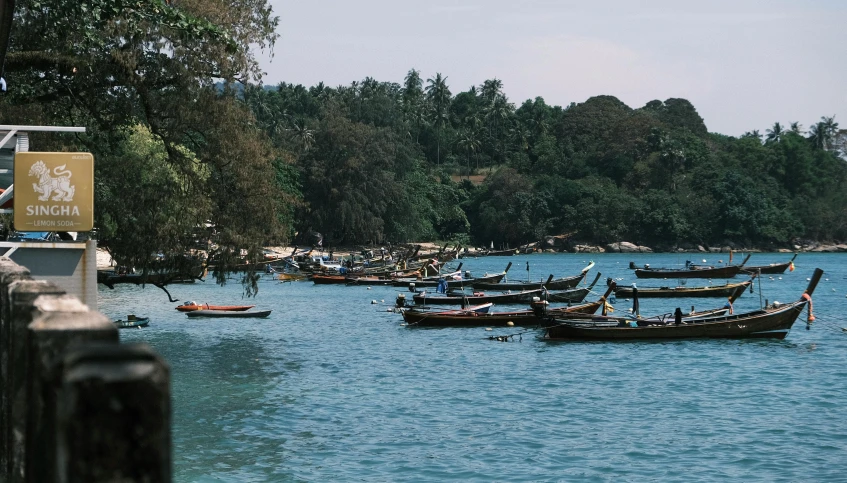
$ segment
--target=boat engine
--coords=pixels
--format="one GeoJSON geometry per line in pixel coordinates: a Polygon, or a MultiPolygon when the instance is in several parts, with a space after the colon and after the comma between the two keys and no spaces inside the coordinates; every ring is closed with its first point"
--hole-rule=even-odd
{"type": "Polygon", "coordinates": [[[542,317],[546,315],[547,307],[549,304],[549,302],[545,300],[542,300],[538,297],[533,297],[532,301],[530,305],[532,309],[534,314],[538,317],[542,317]]]}

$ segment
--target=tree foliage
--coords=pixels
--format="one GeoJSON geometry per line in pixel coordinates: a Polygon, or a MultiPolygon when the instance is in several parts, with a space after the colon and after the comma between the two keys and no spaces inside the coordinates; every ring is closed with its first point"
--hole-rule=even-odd
{"type": "Polygon", "coordinates": [[[95,214],[97,226],[102,228],[102,244],[111,249],[116,259],[144,267],[144,259],[163,253],[166,260],[178,260],[193,244],[197,229],[211,223],[219,266],[225,266],[245,249],[257,260],[262,244],[284,238],[288,200],[273,165],[280,158],[248,107],[229,88],[218,89],[217,82],[260,80],[261,72],[252,49],[271,47],[276,39],[277,20],[266,0],[248,0],[234,3],[221,0],[87,0],[76,2],[53,0],[20,0],[16,8],[6,69],[9,92],[0,102],[0,117],[4,123],[85,126],[87,132],[72,139],[33,135],[33,144],[42,149],[81,149],[94,153],[98,187],[95,214]],[[127,237],[136,237],[138,244],[126,243],[127,237]],[[151,206],[158,197],[165,202],[151,206]]]}

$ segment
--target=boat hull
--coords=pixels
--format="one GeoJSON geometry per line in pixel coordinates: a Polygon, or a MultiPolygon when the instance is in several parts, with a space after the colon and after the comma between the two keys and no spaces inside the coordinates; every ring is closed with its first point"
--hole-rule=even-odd
{"type": "Polygon", "coordinates": [[[533,297],[540,297],[542,293],[542,289],[526,291],[508,294],[477,295],[461,296],[444,296],[437,294],[420,293],[413,296],[416,305],[459,305],[464,304],[475,305],[490,302],[501,304],[518,303],[527,303],[531,301],[533,297]]]}
{"type": "Polygon", "coordinates": [[[729,265],[731,266],[696,269],[653,269],[643,268],[635,269],[635,274],[637,278],[734,278],[740,271],[741,266],[735,265],[729,265]]]}
{"type": "Polygon", "coordinates": [[[507,326],[538,326],[545,322],[552,314],[559,315],[578,313],[593,314],[602,306],[603,302],[593,302],[577,306],[562,308],[548,309],[547,314],[540,316],[531,310],[526,310],[507,312],[482,313],[478,314],[469,313],[451,314],[428,313],[423,311],[409,310],[403,312],[403,318],[409,327],[484,327],[507,326]]]}
{"type": "Polygon", "coordinates": [[[124,320],[114,320],[113,322],[117,328],[121,329],[126,328],[138,328],[145,327],[150,323],[149,317],[138,317],[134,319],[124,320]]]}
{"type": "Polygon", "coordinates": [[[764,266],[754,266],[744,267],[741,269],[741,273],[750,274],[754,274],[758,273],[765,274],[782,274],[790,267],[790,261],[785,263],[768,265],[764,266]]]}
{"type": "MultiPolygon", "coordinates": [[[[728,297],[733,295],[739,287],[747,287],[752,283],[748,281],[742,283],[719,286],[699,287],[670,287],[648,288],[638,288],[638,298],[670,298],[693,297],[728,297]]],[[[632,287],[620,287],[615,290],[615,297],[632,297],[634,293],[632,287]]]]}
{"type": "Polygon", "coordinates": [[[176,310],[183,312],[191,312],[201,310],[237,311],[245,311],[254,307],[254,305],[219,305],[200,304],[196,305],[183,305],[176,307],[176,310]]]}
{"type": "Polygon", "coordinates": [[[269,316],[272,310],[252,311],[232,311],[210,310],[196,310],[198,311],[186,312],[186,316],[193,318],[197,317],[212,318],[264,318],[269,316]]]}
{"type": "Polygon", "coordinates": [[[576,276],[552,280],[549,282],[540,281],[536,282],[525,282],[493,283],[485,281],[474,282],[472,285],[475,289],[486,290],[529,290],[538,289],[543,287],[549,290],[567,290],[575,287],[585,278],[586,272],[576,276]]]}
{"type": "Polygon", "coordinates": [[[635,327],[624,325],[628,321],[622,320],[615,325],[617,321],[610,318],[597,318],[571,321],[559,319],[560,324],[547,328],[544,338],[549,340],[630,340],[667,339],[693,339],[716,338],[734,339],[745,338],[769,338],[784,339],[800,313],[806,306],[806,301],[799,301],[779,308],[743,314],[714,317],[686,321],[678,326],[673,323],[657,323],[653,325],[639,325],[635,327]]]}

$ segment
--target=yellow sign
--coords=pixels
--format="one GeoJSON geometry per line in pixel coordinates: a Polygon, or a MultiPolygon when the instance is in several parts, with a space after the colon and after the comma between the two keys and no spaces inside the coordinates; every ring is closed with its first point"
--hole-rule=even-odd
{"type": "Polygon", "coordinates": [[[93,154],[87,153],[34,152],[17,152],[14,161],[14,228],[19,231],[90,231],[93,227],[94,167],[93,154]]]}

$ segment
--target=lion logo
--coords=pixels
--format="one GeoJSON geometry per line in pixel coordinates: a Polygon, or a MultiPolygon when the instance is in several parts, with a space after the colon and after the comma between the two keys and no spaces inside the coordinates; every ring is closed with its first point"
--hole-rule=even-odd
{"type": "Polygon", "coordinates": [[[76,186],[70,185],[71,171],[65,169],[67,165],[62,165],[53,169],[53,173],[56,177],[51,176],[50,170],[41,159],[33,164],[27,176],[36,176],[38,179],[38,183],[33,183],[34,192],[42,194],[37,199],[41,201],[47,201],[53,193],[52,201],[72,201],[76,186]]]}

